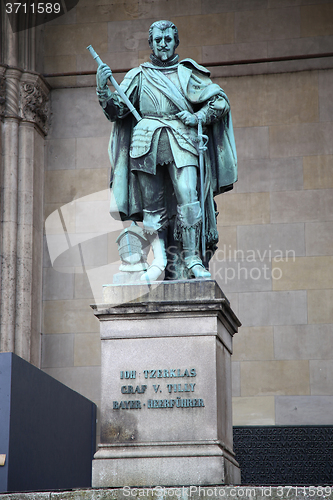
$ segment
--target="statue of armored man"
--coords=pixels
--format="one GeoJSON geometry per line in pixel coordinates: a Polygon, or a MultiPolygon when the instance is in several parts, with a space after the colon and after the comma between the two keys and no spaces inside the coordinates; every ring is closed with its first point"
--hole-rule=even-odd
{"type": "Polygon", "coordinates": [[[164,279],[209,279],[208,262],[217,247],[216,208],[214,196],[231,189],[237,178],[237,159],[229,101],[223,90],[210,80],[208,70],[191,59],[179,61],[175,51],[179,44],[178,30],[171,21],[159,21],[152,24],[149,30],[149,45],[152,49],[151,60],[128,72],[119,87],[113,79],[111,69],[105,64],[100,64],[97,73],[97,95],[106,117],[114,123],[110,139],[109,152],[111,164],[111,202],[110,213],[114,218],[142,223],[144,234],[152,248],[154,257],[152,264],[141,273],[141,280],[156,281],[164,275],[164,279]],[[112,93],[107,84],[110,78],[118,89],[112,93]]]}

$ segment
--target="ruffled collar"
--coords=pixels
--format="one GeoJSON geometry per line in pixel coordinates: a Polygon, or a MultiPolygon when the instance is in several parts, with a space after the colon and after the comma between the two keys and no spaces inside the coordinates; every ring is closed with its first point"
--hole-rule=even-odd
{"type": "Polygon", "coordinates": [[[150,57],[151,60],[154,65],[160,67],[168,67],[176,65],[178,62],[179,56],[176,54],[175,54],[171,57],[165,61],[163,61],[157,57],[153,54],[151,54],[150,57]]]}

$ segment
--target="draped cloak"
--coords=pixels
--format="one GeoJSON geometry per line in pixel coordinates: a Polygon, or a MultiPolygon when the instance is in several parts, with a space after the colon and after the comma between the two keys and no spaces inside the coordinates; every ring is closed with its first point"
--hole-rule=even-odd
{"type": "MultiPolygon", "coordinates": [[[[205,206],[207,234],[206,238],[208,246],[213,247],[217,240],[216,221],[213,197],[233,188],[233,183],[237,181],[237,157],[231,115],[229,111],[222,119],[204,128],[208,138],[207,150],[205,154],[205,206]]],[[[123,220],[143,221],[143,207],[140,189],[136,173],[130,167],[130,158],[129,154],[133,130],[137,122],[132,114],[128,113],[125,117],[116,119],[111,134],[109,145],[109,154],[111,165],[111,172],[110,183],[111,191],[110,212],[113,218],[123,220]]],[[[210,71],[190,59],[184,59],[177,66],[179,80],[183,94],[196,112],[213,97],[222,95],[228,102],[227,96],[220,87],[209,79],[210,71]]],[[[151,69],[153,65],[149,63],[145,63],[139,67],[132,69],[126,76],[121,86],[130,99],[129,90],[134,78],[144,70],[145,64],[151,69]]],[[[176,206],[174,196],[166,195],[168,216],[176,215],[176,206]]],[[[186,110],[179,105],[179,111],[186,110]]],[[[133,103],[136,107],[139,103],[133,103]]],[[[158,69],[154,71],[162,71],[158,69]]]]}

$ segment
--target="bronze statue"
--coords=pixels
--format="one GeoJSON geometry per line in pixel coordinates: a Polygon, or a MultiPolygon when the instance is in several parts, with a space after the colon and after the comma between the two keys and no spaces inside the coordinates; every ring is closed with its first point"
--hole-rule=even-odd
{"type": "Polygon", "coordinates": [[[141,280],[156,281],[165,271],[165,279],[211,278],[207,265],[216,248],[218,237],[216,226],[216,207],[213,196],[231,189],[237,178],[237,158],[228,98],[222,89],[209,79],[210,71],[190,59],[179,61],[175,51],[179,43],[177,27],[169,21],[157,21],[149,29],[149,45],[152,49],[151,60],[129,71],[120,85],[120,91],[111,92],[107,84],[113,73],[106,64],[100,64],[97,73],[97,95],[106,117],[114,123],[110,139],[109,152],[112,170],[111,177],[111,215],[115,218],[142,222],[145,235],[153,249],[154,261],[142,275],[141,280]]]}

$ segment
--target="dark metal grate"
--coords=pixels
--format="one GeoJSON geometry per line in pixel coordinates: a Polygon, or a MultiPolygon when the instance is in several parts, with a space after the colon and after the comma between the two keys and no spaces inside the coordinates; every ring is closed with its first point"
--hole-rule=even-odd
{"type": "Polygon", "coordinates": [[[234,450],[241,469],[242,479],[242,484],[265,485],[327,485],[333,483],[333,426],[254,426],[240,427],[233,427],[234,445],[234,450]]]}

